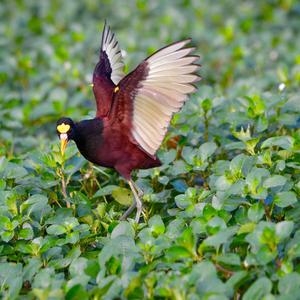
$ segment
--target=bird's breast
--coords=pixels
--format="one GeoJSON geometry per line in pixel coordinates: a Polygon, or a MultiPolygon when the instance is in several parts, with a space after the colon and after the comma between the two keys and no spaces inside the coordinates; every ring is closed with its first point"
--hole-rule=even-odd
{"type": "Polygon", "coordinates": [[[96,134],[87,135],[87,134],[78,141],[75,141],[80,152],[86,159],[98,165],[106,167],[113,167],[120,158],[120,155],[124,155],[124,151],[126,147],[126,141],[122,134],[119,130],[108,129],[105,126],[101,134],[94,135],[96,134]]]}

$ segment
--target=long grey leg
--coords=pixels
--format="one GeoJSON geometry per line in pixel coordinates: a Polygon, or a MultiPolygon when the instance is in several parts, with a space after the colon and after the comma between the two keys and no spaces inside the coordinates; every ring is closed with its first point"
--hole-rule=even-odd
{"type": "Polygon", "coordinates": [[[135,199],[137,210],[135,220],[137,224],[139,221],[142,210],[142,202],[140,198],[139,197],[138,193],[135,188],[135,185],[132,180],[129,180],[128,182],[131,189],[133,193],[135,199]]]}
{"type": "Polygon", "coordinates": [[[136,207],[136,203],[135,198],[134,196],[133,203],[126,211],[121,217],[120,220],[123,221],[127,219],[128,217],[136,207]]]}
{"type": "Polygon", "coordinates": [[[143,197],[144,193],[137,185],[134,181],[131,181],[132,184],[137,192],[139,197],[143,197]]]}
{"type": "Polygon", "coordinates": [[[139,190],[139,189],[132,180],[129,180],[128,183],[131,189],[134,196],[134,202],[127,210],[120,219],[121,220],[126,220],[127,218],[135,208],[136,206],[137,210],[135,220],[138,224],[142,210],[142,202],[140,198],[143,194],[141,190],[139,190]]]}

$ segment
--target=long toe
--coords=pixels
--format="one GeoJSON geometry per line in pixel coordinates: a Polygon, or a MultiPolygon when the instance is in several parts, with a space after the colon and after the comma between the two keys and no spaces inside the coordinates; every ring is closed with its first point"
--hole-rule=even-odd
{"type": "Polygon", "coordinates": [[[126,211],[120,218],[120,221],[122,221],[126,220],[131,213],[132,213],[136,206],[136,205],[135,201],[126,211]]]}
{"type": "Polygon", "coordinates": [[[142,210],[142,208],[137,208],[137,210],[135,220],[136,223],[139,223],[140,217],[142,210]]]}
{"type": "Polygon", "coordinates": [[[135,219],[136,223],[139,223],[140,218],[142,211],[142,203],[140,199],[141,198],[136,198],[136,204],[137,210],[135,219]]]}

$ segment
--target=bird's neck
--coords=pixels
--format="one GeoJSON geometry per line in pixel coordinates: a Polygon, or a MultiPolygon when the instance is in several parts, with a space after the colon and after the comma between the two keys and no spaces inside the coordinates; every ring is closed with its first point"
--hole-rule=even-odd
{"type": "Polygon", "coordinates": [[[94,118],[96,119],[86,120],[82,121],[75,124],[74,133],[72,137],[82,155],[88,159],[88,160],[93,161],[93,155],[95,155],[97,149],[101,146],[102,142],[103,122],[101,118],[94,118]]]}

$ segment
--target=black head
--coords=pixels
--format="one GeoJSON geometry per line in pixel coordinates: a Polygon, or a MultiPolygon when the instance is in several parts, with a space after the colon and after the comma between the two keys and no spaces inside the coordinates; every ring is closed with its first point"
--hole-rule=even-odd
{"type": "Polygon", "coordinates": [[[72,133],[75,126],[75,125],[72,119],[65,117],[63,117],[59,119],[56,124],[56,130],[58,135],[62,134],[66,134],[71,138],[72,133]]]}
{"type": "Polygon", "coordinates": [[[61,142],[61,151],[63,155],[65,150],[65,149],[69,140],[74,138],[75,132],[75,125],[72,119],[65,117],[61,117],[57,122],[56,126],[56,130],[61,142]]]}

